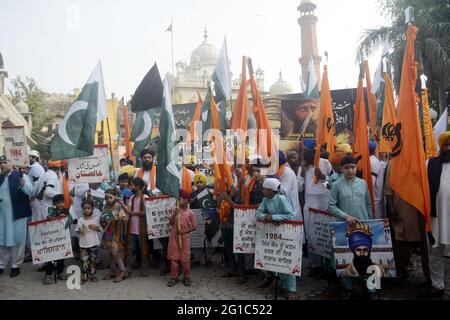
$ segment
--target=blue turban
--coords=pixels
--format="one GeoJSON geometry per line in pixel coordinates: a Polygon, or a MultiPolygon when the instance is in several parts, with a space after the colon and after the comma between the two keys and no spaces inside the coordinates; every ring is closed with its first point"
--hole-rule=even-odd
{"type": "Polygon", "coordinates": [[[369,148],[370,152],[374,152],[376,148],[376,145],[373,141],[369,140],[369,148]]]}
{"type": "Polygon", "coordinates": [[[348,241],[349,245],[349,246],[352,252],[355,253],[356,248],[363,246],[368,248],[370,252],[372,248],[372,237],[369,235],[363,232],[359,231],[356,231],[349,235],[348,241]]]}
{"type": "Polygon", "coordinates": [[[316,140],[312,139],[305,139],[303,142],[304,146],[309,149],[314,149],[316,146],[316,140]]]}
{"type": "Polygon", "coordinates": [[[280,149],[279,151],[279,165],[281,165],[287,162],[285,155],[280,149]]]}

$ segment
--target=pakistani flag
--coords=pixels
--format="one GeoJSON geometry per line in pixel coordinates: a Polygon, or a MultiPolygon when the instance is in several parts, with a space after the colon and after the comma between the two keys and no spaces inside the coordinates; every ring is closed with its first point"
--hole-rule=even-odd
{"type": "Polygon", "coordinates": [[[50,146],[52,157],[55,160],[69,159],[92,155],[93,153],[94,141],[97,121],[101,121],[107,118],[106,103],[101,63],[99,62],[91,74],[76,100],[71,105],[63,120],[59,124],[57,131],[53,137],[50,146]]]}
{"type": "Polygon", "coordinates": [[[179,197],[180,179],[180,173],[175,163],[178,156],[178,150],[174,150],[178,143],[178,139],[173,112],[170,93],[171,89],[170,82],[170,75],[167,74],[163,83],[163,106],[161,114],[159,129],[159,138],[157,158],[157,164],[156,187],[163,193],[177,198],[179,197]]]}
{"type": "Polygon", "coordinates": [[[135,156],[139,156],[141,151],[149,146],[151,140],[151,136],[153,125],[152,119],[155,119],[156,114],[155,113],[159,112],[161,108],[155,108],[157,109],[152,109],[144,111],[138,112],[135,119],[132,130],[130,140],[134,142],[132,153],[135,156]]]}
{"type": "Polygon", "coordinates": [[[229,67],[229,61],[228,57],[226,37],[225,38],[220,52],[219,59],[214,72],[212,76],[212,80],[214,81],[214,85],[216,97],[216,100],[218,103],[230,97],[231,93],[231,79],[229,67]]]}
{"type": "Polygon", "coordinates": [[[308,65],[308,71],[306,87],[306,91],[304,92],[308,98],[319,98],[319,89],[317,77],[313,59],[311,55],[310,56],[310,57],[308,65]]]}

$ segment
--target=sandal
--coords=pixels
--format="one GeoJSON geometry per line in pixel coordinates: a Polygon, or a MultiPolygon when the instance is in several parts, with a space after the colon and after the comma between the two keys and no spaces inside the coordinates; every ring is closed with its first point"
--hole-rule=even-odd
{"type": "Polygon", "coordinates": [[[127,273],[125,272],[121,272],[121,274],[120,272],[116,278],[115,278],[113,282],[116,283],[120,282],[125,279],[127,278],[127,273]]]}
{"type": "Polygon", "coordinates": [[[225,278],[229,278],[237,276],[237,273],[229,272],[230,271],[226,272],[220,277],[225,278]]]}
{"type": "Polygon", "coordinates": [[[168,287],[172,287],[178,283],[180,281],[177,279],[171,279],[167,284],[168,287]]]}
{"type": "Polygon", "coordinates": [[[183,284],[186,286],[191,286],[192,284],[191,280],[189,278],[185,278],[184,280],[183,278],[183,284]]]}
{"type": "Polygon", "coordinates": [[[109,280],[115,277],[115,275],[113,274],[110,274],[106,275],[104,278],[103,276],[103,280],[109,280]]]}

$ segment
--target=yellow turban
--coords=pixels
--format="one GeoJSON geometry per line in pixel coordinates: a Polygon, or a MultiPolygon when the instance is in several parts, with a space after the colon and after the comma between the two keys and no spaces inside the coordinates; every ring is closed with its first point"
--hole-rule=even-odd
{"type": "Polygon", "coordinates": [[[135,173],[135,169],[134,167],[130,165],[125,165],[127,166],[124,166],[120,169],[119,174],[127,173],[128,177],[132,178],[133,177],[135,173]]]}
{"type": "Polygon", "coordinates": [[[203,181],[201,182],[206,183],[206,177],[204,173],[200,172],[199,172],[195,174],[194,178],[194,182],[196,185],[198,181],[203,181]]]}
{"type": "Polygon", "coordinates": [[[330,163],[336,165],[338,165],[343,157],[347,154],[350,153],[352,153],[352,150],[350,145],[346,143],[340,143],[342,144],[338,144],[334,152],[330,155],[329,160],[330,163]]]}
{"type": "Polygon", "coordinates": [[[441,133],[438,138],[438,142],[439,148],[442,148],[444,144],[445,144],[450,141],[450,131],[446,131],[446,132],[441,133]]]}

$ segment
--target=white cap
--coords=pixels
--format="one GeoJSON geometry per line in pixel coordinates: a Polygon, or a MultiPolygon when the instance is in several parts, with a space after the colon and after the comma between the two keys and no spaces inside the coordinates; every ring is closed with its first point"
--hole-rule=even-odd
{"type": "Polygon", "coordinates": [[[40,158],[40,153],[36,150],[32,150],[27,154],[30,156],[32,156],[40,158]]]}
{"type": "Polygon", "coordinates": [[[263,183],[263,188],[272,190],[276,192],[278,191],[280,184],[281,184],[279,180],[275,178],[266,178],[263,183]]]}

